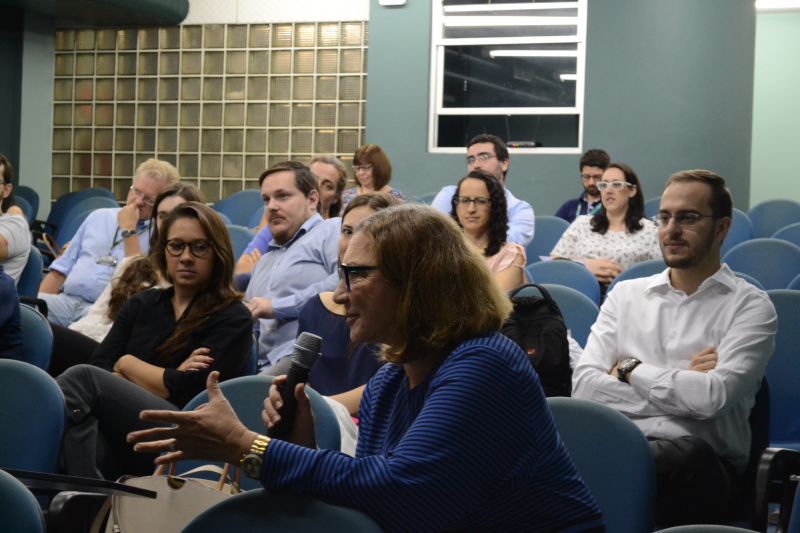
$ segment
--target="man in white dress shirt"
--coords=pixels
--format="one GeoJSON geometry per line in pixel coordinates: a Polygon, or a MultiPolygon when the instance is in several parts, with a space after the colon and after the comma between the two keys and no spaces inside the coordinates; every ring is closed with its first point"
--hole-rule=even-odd
{"type": "MultiPolygon", "coordinates": [[[[505,179],[510,163],[508,150],[506,145],[498,136],[483,134],[473,138],[468,145],[467,158],[468,173],[474,170],[483,170],[491,174],[505,187],[505,179]]],[[[517,243],[524,247],[532,241],[534,234],[534,213],[530,204],[516,198],[506,187],[505,192],[507,201],[508,225],[507,241],[517,243]]],[[[452,198],[458,186],[451,185],[443,187],[430,204],[449,215],[452,208],[452,198]]]]}
{"type": "MultiPolygon", "coordinates": [[[[748,417],[772,353],[777,325],[776,311],[766,294],[733,274],[727,265],[720,265],[720,247],[731,225],[732,201],[723,179],[710,171],[697,170],[675,173],[666,184],[657,218],[660,243],[668,269],[652,277],[620,282],[608,295],[573,377],[573,396],[593,400],[613,407],[633,420],[648,438],[655,462],[657,478],[656,523],[661,527],[690,523],[718,523],[727,521],[741,494],[741,477],[748,461],[751,436],[748,417]]],[[[619,468],[637,468],[623,463],[619,468]]]]}

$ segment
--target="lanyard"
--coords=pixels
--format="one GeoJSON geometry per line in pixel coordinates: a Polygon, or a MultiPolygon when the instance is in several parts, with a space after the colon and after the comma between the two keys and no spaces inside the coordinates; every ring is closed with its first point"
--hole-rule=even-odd
{"type": "MultiPolygon", "coordinates": [[[[115,231],[114,239],[110,249],[108,255],[112,255],[111,253],[114,247],[123,242],[124,238],[120,237],[118,240],[117,237],[120,233],[121,227],[120,229],[119,225],[115,231]]],[[[149,225],[143,227],[136,232],[137,237],[145,231],[149,229],[149,225]]]]}
{"type": "MultiPolygon", "coordinates": [[[[590,204],[587,201],[586,206],[587,204],[587,215],[593,215],[597,213],[601,207],[602,203],[598,201],[597,205],[589,211],[588,208],[590,204]]],[[[581,215],[581,202],[579,201],[576,211],[576,218],[581,215]]]]}

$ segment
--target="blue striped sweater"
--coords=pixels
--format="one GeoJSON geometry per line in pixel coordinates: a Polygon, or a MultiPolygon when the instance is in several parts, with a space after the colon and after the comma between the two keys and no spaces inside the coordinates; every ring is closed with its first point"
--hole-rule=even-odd
{"type": "Polygon", "coordinates": [[[355,459],[335,452],[313,450],[274,440],[267,449],[261,483],[268,489],[282,489],[329,498],[360,510],[371,516],[387,531],[602,531],[599,508],[578,474],[558,434],[535,372],[519,348],[501,334],[493,332],[463,343],[436,364],[420,385],[409,391],[406,375],[400,365],[386,364],[369,383],[361,401],[358,445],[355,459]]]}

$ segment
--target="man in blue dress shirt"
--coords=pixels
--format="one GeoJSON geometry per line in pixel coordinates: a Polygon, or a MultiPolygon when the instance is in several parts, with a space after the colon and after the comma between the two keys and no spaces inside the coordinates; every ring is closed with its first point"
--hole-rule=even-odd
{"type": "Polygon", "coordinates": [[[181,179],[177,170],[171,163],[154,159],[148,159],[138,167],[124,207],[99,209],[91,213],[77,231],[63,255],[53,261],[49,272],[40,285],[38,298],[45,300],[48,306],[48,320],[65,327],[83,317],[110,281],[118,263],[125,257],[145,253],[149,250],[149,225],[156,196],[169,183],[181,179]]]}
{"type": "Polygon", "coordinates": [[[319,188],[317,179],[305,165],[291,161],[276,164],[265,171],[260,178],[262,197],[266,205],[267,222],[272,238],[267,251],[255,265],[246,293],[246,300],[256,322],[255,332],[258,337],[259,370],[278,375],[286,373],[294,340],[297,335],[297,320],[301,309],[309,298],[321,292],[333,291],[338,283],[337,269],[340,217],[324,220],[319,213],[319,188]]]}
{"type": "MultiPolygon", "coordinates": [[[[492,174],[505,188],[505,179],[510,163],[508,150],[505,142],[495,135],[482,134],[473,138],[468,145],[467,160],[468,172],[475,170],[483,170],[492,174]]],[[[517,243],[524,247],[528,245],[533,239],[534,233],[534,214],[532,206],[527,202],[517,199],[506,187],[505,192],[507,201],[508,225],[507,241],[517,243]]],[[[443,187],[431,203],[432,206],[450,215],[452,207],[452,199],[457,187],[451,185],[443,187]]]]}

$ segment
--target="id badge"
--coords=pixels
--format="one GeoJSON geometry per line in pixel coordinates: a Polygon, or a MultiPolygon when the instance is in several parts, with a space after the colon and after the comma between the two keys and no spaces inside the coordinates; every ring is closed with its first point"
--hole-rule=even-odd
{"type": "Polygon", "coordinates": [[[96,263],[100,265],[107,266],[115,267],[117,264],[117,258],[112,255],[102,255],[97,258],[96,263]]]}

